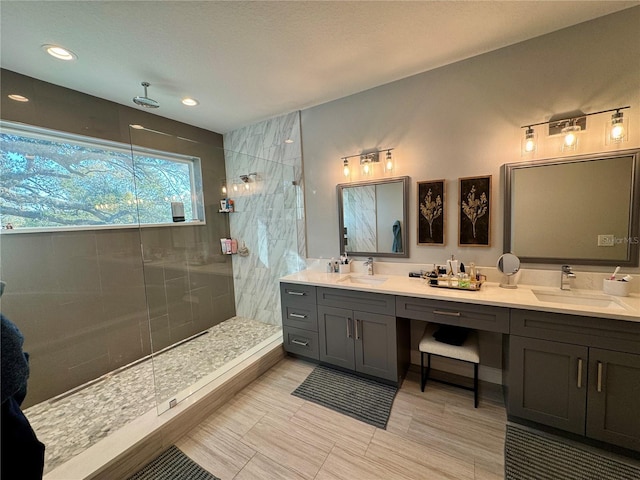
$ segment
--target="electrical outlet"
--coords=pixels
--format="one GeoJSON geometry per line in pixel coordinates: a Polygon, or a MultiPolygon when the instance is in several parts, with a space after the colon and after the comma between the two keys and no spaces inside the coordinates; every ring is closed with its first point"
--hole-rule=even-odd
{"type": "Polygon", "coordinates": [[[600,246],[605,247],[611,247],[615,245],[614,235],[598,235],[598,240],[597,244],[600,248],[600,246]]]}

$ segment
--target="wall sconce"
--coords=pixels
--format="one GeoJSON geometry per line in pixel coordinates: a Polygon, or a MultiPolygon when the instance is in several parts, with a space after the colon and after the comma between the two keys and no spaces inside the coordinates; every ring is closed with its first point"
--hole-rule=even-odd
{"type": "Polygon", "coordinates": [[[228,191],[227,188],[227,184],[226,180],[222,180],[221,183],[221,193],[224,195],[226,195],[228,191]]]}
{"type": "Polygon", "coordinates": [[[394,166],[391,154],[392,147],[388,149],[378,150],[342,157],[341,156],[343,170],[343,174],[345,177],[349,177],[351,173],[349,165],[349,159],[355,157],[360,157],[361,174],[364,176],[373,176],[375,164],[380,163],[380,158],[379,154],[382,152],[386,152],[386,157],[384,167],[384,172],[392,171],[394,166]]]}
{"type": "Polygon", "coordinates": [[[537,138],[534,127],[542,125],[548,125],[548,132],[549,136],[557,135],[559,134],[563,136],[563,140],[561,148],[563,152],[576,150],[578,146],[578,138],[586,129],[586,117],[611,112],[615,112],[606,126],[605,139],[605,144],[625,142],[628,138],[628,121],[620,110],[631,108],[629,105],[591,113],[584,113],[580,110],[552,116],[549,121],[526,125],[520,128],[525,129],[525,135],[521,142],[521,155],[531,154],[537,150],[537,138]]]}

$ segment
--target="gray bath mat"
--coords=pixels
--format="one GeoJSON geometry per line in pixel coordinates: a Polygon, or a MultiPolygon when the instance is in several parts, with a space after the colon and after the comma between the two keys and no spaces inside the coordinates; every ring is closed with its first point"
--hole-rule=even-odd
{"type": "Polygon", "coordinates": [[[318,365],[304,381],[292,394],[301,398],[326,407],[338,412],[379,428],[385,429],[391,409],[394,398],[397,392],[397,387],[384,384],[348,373],[318,365]]]}
{"type": "Polygon", "coordinates": [[[640,468],[636,462],[588,447],[581,448],[574,442],[565,441],[561,438],[514,424],[507,424],[505,447],[505,480],[512,480],[627,480],[640,478],[640,468]]]}
{"type": "Polygon", "coordinates": [[[221,480],[214,476],[194,462],[180,450],[176,446],[171,446],[134,475],[128,478],[128,480],[221,480]]]}

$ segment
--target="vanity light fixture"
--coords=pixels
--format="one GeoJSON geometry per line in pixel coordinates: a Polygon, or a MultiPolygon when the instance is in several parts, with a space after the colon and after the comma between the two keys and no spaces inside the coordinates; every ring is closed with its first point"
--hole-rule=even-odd
{"type": "Polygon", "coordinates": [[[50,44],[42,45],[42,49],[47,53],[55,58],[62,60],[68,61],[78,59],[77,55],[73,52],[63,47],[56,45],[50,44]]]}
{"type": "Polygon", "coordinates": [[[15,101],[22,102],[29,102],[29,98],[19,94],[9,94],[8,97],[9,98],[15,101]]]}
{"type": "Polygon", "coordinates": [[[351,173],[349,162],[349,158],[359,157],[359,163],[361,167],[361,172],[362,176],[372,176],[374,172],[374,168],[375,164],[380,163],[380,153],[386,152],[386,158],[384,166],[385,172],[392,171],[394,166],[391,154],[392,148],[387,148],[389,149],[375,150],[343,157],[341,157],[342,163],[342,172],[345,177],[349,177],[351,173]]]}
{"type": "Polygon", "coordinates": [[[562,135],[563,139],[561,148],[562,152],[577,150],[579,137],[585,132],[587,123],[587,117],[615,111],[606,125],[605,144],[618,143],[628,140],[628,119],[623,116],[622,110],[630,108],[630,106],[623,106],[610,109],[589,113],[585,113],[579,110],[562,114],[553,115],[548,121],[525,125],[520,128],[525,129],[525,135],[521,142],[521,149],[522,155],[532,154],[537,150],[538,144],[536,133],[533,127],[544,125],[548,125],[548,132],[549,136],[562,135]]]}

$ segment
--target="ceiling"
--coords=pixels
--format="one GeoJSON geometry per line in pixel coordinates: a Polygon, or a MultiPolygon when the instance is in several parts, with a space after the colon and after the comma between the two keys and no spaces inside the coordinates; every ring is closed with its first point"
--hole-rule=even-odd
{"type": "Polygon", "coordinates": [[[149,112],[221,133],[295,110],[307,108],[522,41],[636,5],[640,1],[287,1],[0,1],[1,40],[0,63],[3,68],[136,108],[131,97],[143,95],[142,80],[152,83],[147,95],[160,102],[160,108],[149,112]],[[46,55],[41,48],[42,44],[58,44],[75,52],[79,59],[66,63],[46,55]],[[197,107],[185,107],[179,99],[190,95],[201,102],[197,107]]]}

